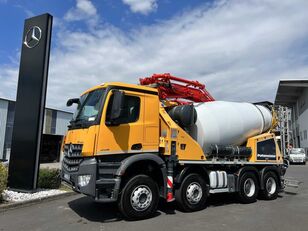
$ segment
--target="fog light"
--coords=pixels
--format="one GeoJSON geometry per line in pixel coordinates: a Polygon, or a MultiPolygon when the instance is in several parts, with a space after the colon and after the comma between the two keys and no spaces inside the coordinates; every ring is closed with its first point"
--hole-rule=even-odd
{"type": "Polygon", "coordinates": [[[84,186],[88,185],[91,178],[91,175],[81,175],[79,176],[78,177],[78,184],[80,187],[84,187],[84,186]]]}

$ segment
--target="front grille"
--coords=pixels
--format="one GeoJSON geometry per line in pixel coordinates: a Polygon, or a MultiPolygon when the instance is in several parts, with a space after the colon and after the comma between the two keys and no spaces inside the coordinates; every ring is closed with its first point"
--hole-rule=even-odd
{"type": "Polygon", "coordinates": [[[65,170],[69,172],[74,172],[78,171],[79,167],[79,165],[81,162],[83,158],[81,154],[82,150],[82,144],[66,144],[64,147],[64,156],[62,165],[65,170]]]}
{"type": "Polygon", "coordinates": [[[302,162],[303,160],[303,158],[300,158],[296,157],[292,159],[296,162],[302,162]]]}
{"type": "Polygon", "coordinates": [[[72,157],[81,157],[81,154],[83,145],[81,144],[66,144],[64,147],[64,155],[71,158],[72,157]]]}

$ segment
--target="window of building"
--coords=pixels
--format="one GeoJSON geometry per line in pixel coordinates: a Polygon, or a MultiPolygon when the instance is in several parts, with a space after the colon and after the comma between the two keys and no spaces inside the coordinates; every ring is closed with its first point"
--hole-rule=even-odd
{"type": "Polygon", "coordinates": [[[57,111],[55,110],[50,109],[46,109],[45,112],[45,128],[44,133],[47,134],[55,134],[56,132],[56,123],[57,111]]]}
{"type": "Polygon", "coordinates": [[[301,109],[305,106],[305,100],[304,99],[300,100],[300,104],[299,102],[300,106],[300,110],[301,109]]]}
{"type": "Polygon", "coordinates": [[[5,159],[9,159],[10,155],[11,146],[13,129],[14,120],[15,112],[15,102],[9,101],[8,107],[7,118],[6,129],[4,141],[4,154],[3,158],[5,159]]]}
{"type": "Polygon", "coordinates": [[[57,111],[56,110],[52,110],[52,114],[51,127],[51,134],[55,134],[56,132],[56,125],[57,115],[57,111]]]}
{"type": "Polygon", "coordinates": [[[308,139],[307,138],[307,130],[305,130],[304,133],[304,140],[308,139]]]}
{"type": "Polygon", "coordinates": [[[299,119],[298,118],[297,105],[296,105],[293,107],[294,111],[295,120],[299,119]]]}
{"type": "MultiPolygon", "coordinates": [[[[125,95],[124,100],[124,107],[119,119],[117,120],[120,124],[136,122],[138,120],[140,111],[140,98],[138,97],[125,95]]],[[[113,94],[110,99],[107,111],[106,120],[108,121],[110,118],[111,107],[113,100],[113,94]]]]}
{"type": "Polygon", "coordinates": [[[47,134],[52,134],[51,132],[52,116],[52,110],[48,109],[45,109],[45,128],[44,133],[47,134]]]}
{"type": "Polygon", "coordinates": [[[300,140],[303,141],[303,136],[301,131],[300,134],[300,140]]]}

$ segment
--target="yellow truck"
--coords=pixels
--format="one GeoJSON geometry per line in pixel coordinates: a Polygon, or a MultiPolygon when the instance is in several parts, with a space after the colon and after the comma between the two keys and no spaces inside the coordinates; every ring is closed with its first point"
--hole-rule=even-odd
{"type": "Polygon", "coordinates": [[[271,131],[275,123],[271,108],[263,105],[207,100],[210,102],[193,102],[162,98],[158,88],[150,84],[148,86],[111,82],[96,86],[86,91],[79,98],[69,99],[67,105],[78,104],[63,143],[63,157],[61,178],[77,192],[90,196],[99,202],[117,202],[121,212],[127,219],[139,219],[151,216],[157,209],[159,199],[163,198],[168,202],[175,201],[183,211],[194,211],[203,209],[209,195],[216,193],[236,193],[241,203],[253,203],[260,197],[269,200],[276,199],[279,191],[283,189],[283,177],[285,170],[282,157],[274,135],[271,131]]]}

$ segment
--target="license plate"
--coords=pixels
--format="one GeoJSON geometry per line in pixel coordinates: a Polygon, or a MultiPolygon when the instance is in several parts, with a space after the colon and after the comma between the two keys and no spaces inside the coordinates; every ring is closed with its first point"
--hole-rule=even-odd
{"type": "Polygon", "coordinates": [[[70,181],[70,175],[65,173],[64,174],[64,178],[69,181],[70,181]]]}

